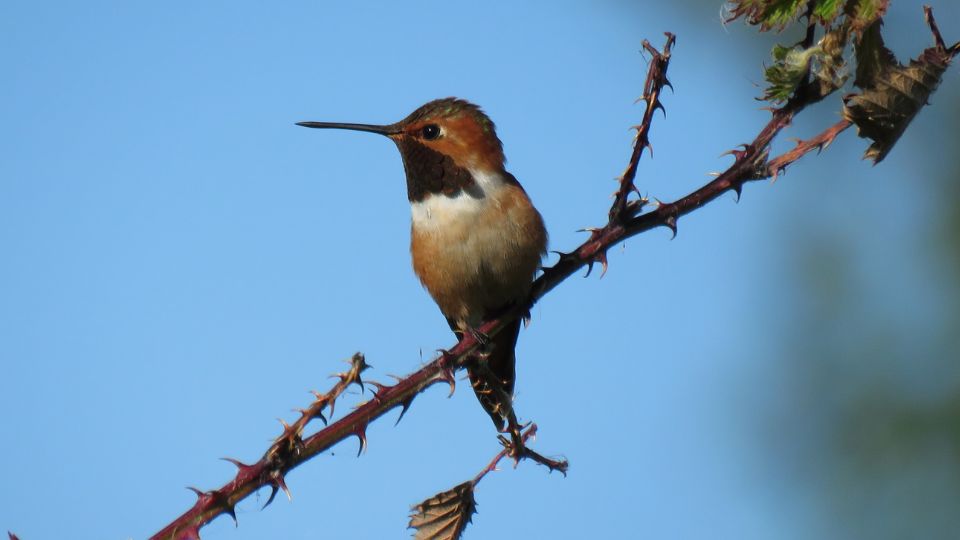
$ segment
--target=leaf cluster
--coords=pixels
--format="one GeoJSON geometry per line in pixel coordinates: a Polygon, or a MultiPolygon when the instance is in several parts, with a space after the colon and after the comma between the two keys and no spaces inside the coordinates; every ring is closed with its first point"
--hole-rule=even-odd
{"type": "Polygon", "coordinates": [[[806,36],[798,43],[774,45],[771,64],[765,68],[764,74],[767,84],[762,99],[778,105],[788,101],[805,85],[815,86],[819,95],[826,95],[842,88],[854,72],[853,86],[858,92],[843,96],[842,111],[843,117],[857,126],[859,135],[873,141],[864,156],[877,163],[886,156],[937,87],[943,73],[960,50],[960,43],[947,47],[927,7],[925,13],[936,43],[904,67],[884,44],[882,33],[883,18],[891,0],[737,0],[730,3],[731,20],[742,18],[762,31],[783,30],[793,23],[806,23],[806,36]]]}

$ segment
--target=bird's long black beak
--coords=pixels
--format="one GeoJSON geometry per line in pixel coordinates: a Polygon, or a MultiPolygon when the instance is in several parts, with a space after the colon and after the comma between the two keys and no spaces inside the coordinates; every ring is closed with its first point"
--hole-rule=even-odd
{"type": "Polygon", "coordinates": [[[400,132],[396,125],[379,125],[363,124],[347,123],[325,122],[317,122],[308,121],[304,122],[299,122],[295,125],[311,128],[328,129],[338,129],[359,131],[368,132],[389,136],[400,132]]]}

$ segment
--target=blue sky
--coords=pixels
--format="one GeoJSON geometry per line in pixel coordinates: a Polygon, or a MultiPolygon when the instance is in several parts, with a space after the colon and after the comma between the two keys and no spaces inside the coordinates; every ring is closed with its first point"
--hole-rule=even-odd
{"type": "MultiPolygon", "coordinates": [[[[6,2],[0,9],[0,149],[0,432],[7,471],[0,499],[0,526],[26,538],[146,538],[193,503],[186,486],[219,487],[234,473],[220,456],[256,461],[293,407],[302,407],[355,350],[366,353],[375,380],[412,371],[453,340],[440,313],[414,277],[408,255],[409,214],[399,154],[389,141],[369,134],[301,129],[298,120],[392,123],[430,99],[455,95],[481,104],[496,123],[513,171],[544,215],[554,250],[570,250],[586,237],[576,230],[601,223],[627,157],[646,65],[639,51],[644,37],[660,46],[665,29],[679,35],[669,76],[675,87],[653,129],[654,160],[644,159],[637,180],[643,192],[667,201],[692,190],[731,162],[720,153],[753,137],[768,116],[754,99],[771,40],[738,23],[722,26],[719,4],[690,2],[678,7],[617,2],[465,5],[435,2],[338,5],[309,2],[110,3],[6,2]]],[[[889,291],[923,322],[937,310],[938,290],[925,286],[911,257],[887,257],[891,244],[911,254],[937,197],[919,181],[938,172],[949,152],[938,119],[956,105],[960,85],[955,68],[899,145],[878,168],[858,160],[866,144],[849,132],[820,158],[808,159],[773,184],[749,185],[739,205],[729,195],[681,221],[679,237],[657,229],[612,250],[606,277],[572,278],[537,305],[518,347],[517,407],[522,417],[539,423],[538,451],[567,456],[572,466],[566,479],[526,463],[488,477],[478,488],[479,511],[467,537],[800,539],[837,534],[802,474],[771,453],[770,411],[789,409],[789,368],[778,363],[779,338],[803,298],[788,276],[795,228],[853,237],[868,282],[907,284],[889,291]]],[[[388,417],[370,428],[368,452],[357,460],[355,439],[297,469],[287,480],[294,496],[259,512],[265,493],[240,503],[238,529],[225,517],[204,529],[204,538],[402,538],[410,505],[472,476],[499,450],[491,426],[464,383],[452,399],[436,387],[420,397],[397,428],[388,417]]],[[[889,41],[902,59],[930,44],[918,2],[898,1],[891,7],[889,41]]],[[[837,99],[799,121],[791,136],[811,135],[837,119],[837,99]]],[[[958,6],[934,5],[948,40],[960,34],[958,6]]],[[[810,468],[817,464],[799,449],[793,459],[810,468]]]]}

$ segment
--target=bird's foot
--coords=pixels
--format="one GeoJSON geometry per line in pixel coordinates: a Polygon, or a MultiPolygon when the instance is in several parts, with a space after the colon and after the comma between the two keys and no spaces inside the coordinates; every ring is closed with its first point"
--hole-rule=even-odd
{"type": "Polygon", "coordinates": [[[481,348],[486,348],[491,342],[490,336],[471,326],[466,327],[466,332],[479,344],[481,348]]]}

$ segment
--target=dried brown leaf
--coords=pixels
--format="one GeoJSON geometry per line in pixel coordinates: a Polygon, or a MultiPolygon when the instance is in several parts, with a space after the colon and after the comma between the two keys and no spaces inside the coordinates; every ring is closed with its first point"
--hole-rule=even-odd
{"type": "Polygon", "coordinates": [[[892,52],[886,47],[881,33],[882,21],[878,19],[865,30],[856,41],[855,45],[857,69],[854,84],[860,88],[869,88],[873,86],[877,77],[891,67],[895,67],[898,63],[892,52]]]}
{"type": "Polygon", "coordinates": [[[859,94],[852,94],[844,98],[844,117],[857,125],[859,136],[874,141],[864,155],[877,163],[884,159],[921,108],[928,103],[928,99],[938,86],[942,76],[956,52],[938,45],[925,50],[907,66],[897,64],[880,66],[881,71],[873,77],[872,85],[859,94]]]}
{"type": "Polygon", "coordinates": [[[408,527],[416,530],[414,536],[415,540],[458,540],[476,512],[476,502],[474,498],[474,482],[471,480],[458,485],[447,491],[437,494],[413,507],[408,527]]]}

